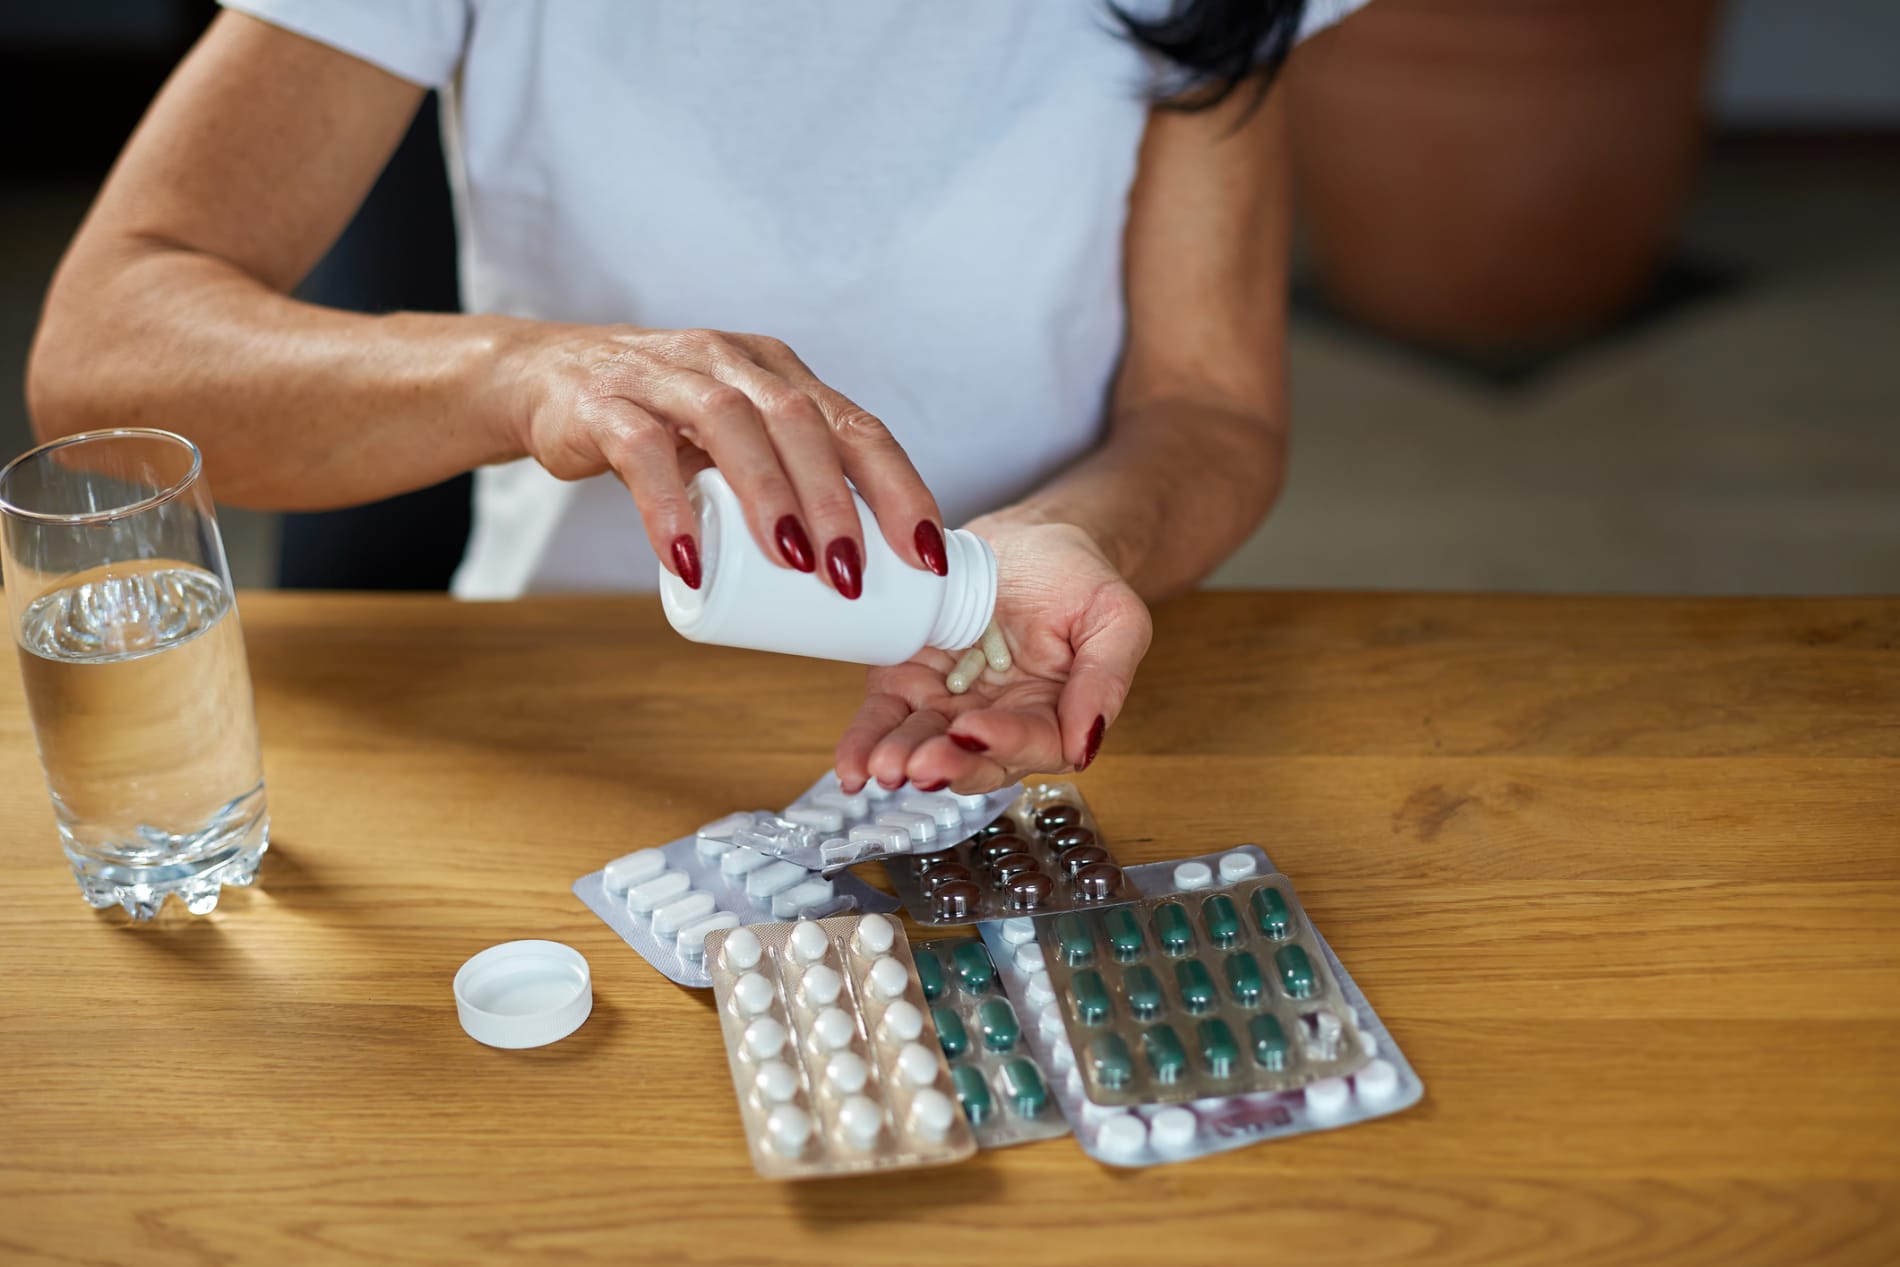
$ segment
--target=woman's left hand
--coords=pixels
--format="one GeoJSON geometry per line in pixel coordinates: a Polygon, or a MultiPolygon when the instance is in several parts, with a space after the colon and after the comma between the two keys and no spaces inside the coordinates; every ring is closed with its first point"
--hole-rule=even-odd
{"type": "Polygon", "coordinates": [[[957,656],[929,648],[904,664],[869,670],[865,702],[836,748],[836,770],[845,789],[856,792],[872,777],[889,788],[908,782],[929,791],[946,785],[965,793],[994,790],[1031,773],[1055,773],[1087,767],[1100,747],[1105,729],[1118,716],[1153,632],[1148,609],[1086,532],[1069,525],[978,521],[969,527],[989,541],[998,559],[999,589],[995,617],[1015,662],[1007,673],[986,669],[966,694],[951,694],[945,682],[957,656]]]}

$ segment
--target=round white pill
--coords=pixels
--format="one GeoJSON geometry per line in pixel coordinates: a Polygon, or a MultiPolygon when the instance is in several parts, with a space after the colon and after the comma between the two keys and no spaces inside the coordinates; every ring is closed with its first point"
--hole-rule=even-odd
{"type": "Polygon", "coordinates": [[[868,1080],[868,1069],[864,1060],[854,1052],[846,1050],[833,1053],[825,1065],[825,1077],[828,1084],[834,1091],[845,1094],[853,1094],[863,1090],[868,1080]]]}
{"type": "Polygon", "coordinates": [[[1306,1107],[1309,1113],[1325,1116],[1331,1116],[1341,1111],[1349,1101],[1349,1086],[1343,1078],[1333,1077],[1318,1080],[1307,1085],[1304,1089],[1306,1107]]]}
{"type": "Polygon", "coordinates": [[[882,1131],[884,1121],[881,1109],[872,1099],[862,1094],[848,1096],[840,1107],[838,1115],[839,1127],[847,1142],[860,1149],[869,1149],[877,1140],[882,1131]]]}
{"type": "Polygon", "coordinates": [[[1026,982],[1024,988],[1024,1000],[1032,1007],[1039,1008],[1054,1001],[1055,993],[1050,974],[1044,970],[1033,973],[1026,982]]]}
{"type": "Polygon", "coordinates": [[[1045,956],[1042,946],[1032,941],[1017,946],[1014,955],[1014,964],[1018,971],[1028,974],[1043,971],[1045,967],[1045,956]]]}
{"type": "Polygon", "coordinates": [[[1002,921],[1000,931],[1003,939],[1014,946],[1034,939],[1035,933],[1033,920],[1027,917],[1014,917],[1002,921]]]}
{"type": "Polygon", "coordinates": [[[786,1103],[796,1096],[799,1086],[797,1074],[790,1065],[780,1060],[768,1060],[759,1067],[756,1077],[756,1086],[763,1099],[771,1103],[786,1103]]]}
{"type": "Polygon", "coordinates": [[[823,1008],[836,1002],[841,992],[842,978],[836,969],[822,963],[813,966],[806,971],[801,982],[801,996],[806,1005],[813,1008],[823,1008]]]}
{"type": "Polygon", "coordinates": [[[1360,1035],[1361,1042],[1365,1055],[1369,1058],[1378,1057],[1379,1047],[1376,1037],[1370,1032],[1362,1031],[1360,1035]]]}
{"type": "Polygon", "coordinates": [[[954,1103],[947,1095],[934,1089],[926,1089],[918,1093],[912,1101],[909,1117],[911,1130],[921,1137],[933,1140],[943,1139],[954,1122],[956,1110],[954,1103]]]}
{"type": "Polygon", "coordinates": [[[775,997],[775,991],[771,981],[758,972],[748,972],[734,983],[731,996],[743,1015],[756,1015],[769,1009],[775,997]]]}
{"type": "Polygon", "coordinates": [[[1240,851],[1235,851],[1223,855],[1219,861],[1219,876],[1223,883],[1232,883],[1256,874],[1258,870],[1258,863],[1253,855],[1240,851]]]}
{"type": "Polygon", "coordinates": [[[1170,1106],[1158,1112],[1150,1119],[1148,1127],[1150,1141],[1158,1151],[1173,1153],[1184,1151],[1193,1144],[1198,1127],[1198,1121],[1193,1112],[1181,1106],[1170,1106]]]}
{"type": "Polygon", "coordinates": [[[1084,1078],[1079,1068],[1072,1067],[1065,1076],[1065,1083],[1070,1099],[1081,1103],[1086,1106],[1084,1078]]]}
{"type": "Polygon", "coordinates": [[[899,1052],[895,1062],[900,1075],[913,1086],[926,1086],[935,1081],[939,1070],[938,1058],[931,1050],[920,1043],[912,1042],[906,1044],[899,1052]]]}
{"type": "Polygon", "coordinates": [[[1193,861],[1182,863],[1176,867],[1173,874],[1174,882],[1177,889],[1188,890],[1209,887],[1213,882],[1213,870],[1203,862],[1193,861]]]}
{"type": "Polygon", "coordinates": [[[1358,1095],[1369,1100],[1381,1100],[1393,1096],[1398,1091],[1398,1076],[1395,1066],[1384,1060],[1373,1060],[1352,1076],[1353,1088],[1358,1095]]]}
{"type": "Polygon", "coordinates": [[[777,1056],[784,1048],[788,1035],[784,1025],[772,1017],[762,1016],[750,1023],[744,1031],[743,1040],[747,1053],[757,1060],[766,1060],[777,1056]]]}
{"type": "Polygon", "coordinates": [[[1052,1005],[1038,1014],[1039,1031],[1045,1043],[1054,1043],[1064,1038],[1066,1031],[1059,1008],[1052,1005]]]}
{"type": "Polygon", "coordinates": [[[1139,1118],[1127,1112],[1121,1112],[1102,1121],[1098,1126],[1095,1141],[1097,1148],[1112,1156],[1126,1158],[1139,1154],[1147,1142],[1148,1130],[1139,1118]]]}
{"type": "Polygon", "coordinates": [[[1060,1041],[1051,1040],[1048,1044],[1048,1063],[1056,1073],[1065,1074],[1076,1067],[1076,1060],[1073,1047],[1064,1036],[1060,1041]]]}
{"type": "Polygon", "coordinates": [[[868,991],[880,999],[896,999],[904,993],[908,985],[909,976],[902,963],[893,957],[886,956],[875,960],[867,971],[865,979],[868,991]]]}
{"type": "Polygon", "coordinates": [[[738,928],[728,935],[722,951],[722,961],[728,970],[741,973],[749,971],[759,963],[762,951],[761,945],[755,933],[747,928],[738,928]]]}
{"type": "Polygon", "coordinates": [[[768,1113],[766,1121],[766,1133],[773,1149],[783,1155],[794,1156],[802,1153],[812,1133],[812,1124],[808,1113],[793,1105],[779,1104],[768,1113]]]}
{"type": "Polygon", "coordinates": [[[824,1008],[813,1020],[811,1030],[814,1041],[821,1050],[836,1050],[849,1046],[855,1035],[855,1026],[850,1015],[836,1006],[824,1008]]]}
{"type": "Polygon", "coordinates": [[[882,915],[873,913],[865,916],[860,920],[855,935],[855,944],[859,952],[868,956],[878,956],[886,954],[894,944],[895,930],[891,921],[882,915]]]}
{"type": "Polygon", "coordinates": [[[829,940],[823,928],[808,920],[802,920],[795,924],[787,938],[787,944],[790,955],[795,961],[807,963],[815,961],[823,957],[829,947],[829,940]]]}
{"type": "Polygon", "coordinates": [[[906,1000],[899,999],[888,1006],[881,1021],[882,1031],[888,1042],[909,1043],[921,1036],[923,1025],[923,1014],[918,1007],[906,1000]]]}

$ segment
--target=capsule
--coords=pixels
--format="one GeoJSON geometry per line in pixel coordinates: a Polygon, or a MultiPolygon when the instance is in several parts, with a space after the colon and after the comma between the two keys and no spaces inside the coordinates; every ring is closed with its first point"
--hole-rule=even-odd
{"type": "Polygon", "coordinates": [[[1070,980],[1069,989],[1076,1018],[1084,1025],[1096,1025],[1106,1023],[1110,1016],[1111,1008],[1110,998],[1101,974],[1091,968],[1074,973],[1070,980]]]}
{"type": "Polygon", "coordinates": [[[1283,940],[1292,935],[1292,917],[1285,901],[1278,889],[1271,885],[1265,885],[1255,891],[1250,901],[1251,908],[1258,927],[1263,934],[1272,940],[1283,940]]]}
{"type": "Polygon", "coordinates": [[[1158,904],[1154,909],[1151,918],[1155,934],[1163,952],[1171,956],[1179,956],[1188,953],[1192,949],[1193,937],[1188,915],[1181,903],[1169,901],[1158,904]]]}
{"type": "Polygon", "coordinates": [[[1186,1070],[1187,1062],[1185,1051],[1176,1032],[1170,1025],[1160,1024],[1145,1030],[1142,1035],[1143,1052],[1155,1080],[1162,1084],[1171,1084],[1179,1080],[1186,1070]]]}
{"type": "Polygon", "coordinates": [[[989,989],[995,978],[995,967],[983,942],[971,940],[957,947],[953,953],[953,961],[961,985],[966,992],[976,994],[984,993],[989,989]]]}
{"type": "Polygon", "coordinates": [[[1224,893],[1216,893],[1206,898],[1201,907],[1203,925],[1212,944],[1218,947],[1227,948],[1236,944],[1241,934],[1240,918],[1231,898],[1224,893]]]}
{"type": "Polygon", "coordinates": [[[1016,876],[1039,870],[1039,864],[1034,856],[1026,852],[1016,852],[999,857],[989,863],[990,872],[998,883],[1005,883],[1016,876]]]}
{"type": "Polygon", "coordinates": [[[1064,874],[1074,878],[1089,867],[1106,863],[1109,857],[1106,851],[1098,847],[1090,845],[1079,845],[1060,851],[1057,856],[1057,863],[1064,874]]]}
{"type": "Polygon", "coordinates": [[[919,876],[919,886],[926,895],[934,894],[938,889],[949,883],[974,881],[973,873],[964,865],[953,863],[945,863],[921,872],[919,876]]]}
{"type": "Polygon", "coordinates": [[[1232,1075],[1238,1062],[1238,1044],[1232,1031],[1224,1019],[1214,1017],[1201,1020],[1197,1025],[1196,1036],[1202,1066],[1212,1078],[1226,1078],[1232,1075]]]}
{"type": "Polygon", "coordinates": [[[1037,831],[1044,835],[1050,835],[1081,824],[1081,813],[1078,807],[1068,803],[1056,802],[1043,807],[1034,815],[1034,824],[1037,831]]]}
{"type": "Polygon", "coordinates": [[[1006,1052],[1014,1047],[1019,1036],[1018,1022],[1008,1000],[1001,998],[993,998],[985,1001],[977,1008],[976,1023],[986,1049],[996,1052],[1006,1052]]]}
{"type": "Polygon", "coordinates": [[[1139,957],[1143,949],[1143,940],[1139,922],[1131,908],[1118,906],[1103,914],[1102,921],[1112,952],[1118,960],[1127,961],[1139,957]]]}
{"type": "Polygon", "coordinates": [[[1250,951],[1235,951],[1227,956],[1224,965],[1224,972],[1230,994],[1234,1000],[1244,1006],[1252,1006],[1258,1002],[1263,990],[1263,977],[1259,962],[1250,951]]]}
{"type": "Polygon", "coordinates": [[[1138,1019],[1148,1020],[1159,1014],[1166,1003],[1160,983],[1152,970],[1146,966],[1137,964],[1125,969],[1122,980],[1123,994],[1127,1001],[1132,1015],[1138,1019]]]}
{"type": "Polygon", "coordinates": [[[993,1112],[993,1100],[991,1092],[979,1066],[965,1064],[953,1068],[952,1075],[956,1097],[966,1117],[972,1126],[981,1125],[993,1112]]]}
{"type": "Polygon", "coordinates": [[[1283,1026],[1277,1017],[1269,1013],[1254,1016],[1248,1023],[1249,1038],[1255,1061],[1263,1068],[1273,1071],[1283,1070],[1286,1066],[1288,1051],[1288,1042],[1283,1026]]]}
{"type": "Polygon", "coordinates": [[[968,1034],[958,1013],[952,1008],[939,1006],[931,1009],[931,1015],[937,1030],[940,1046],[946,1058],[953,1060],[968,1050],[969,1044],[968,1034]]]}
{"type": "Polygon", "coordinates": [[[1017,1117],[1033,1118],[1043,1111],[1048,1101],[1048,1091],[1037,1065],[1027,1058],[1018,1057],[1005,1062],[999,1070],[999,1089],[1005,1102],[1017,1117]]]}
{"type": "Polygon", "coordinates": [[[1205,964],[1200,959],[1187,959],[1176,964],[1176,982],[1185,1008],[1192,1013],[1199,1014],[1213,1009],[1218,1001],[1216,986],[1205,964]]]}
{"type": "Polygon", "coordinates": [[[1089,1065],[1097,1083],[1105,1089],[1119,1089],[1127,1084],[1133,1073],[1132,1056],[1124,1039],[1118,1034],[1110,1032],[1095,1039],[1089,1044],[1088,1055],[1089,1065]]]}
{"type": "Polygon", "coordinates": [[[1095,834],[1085,827],[1076,826],[1054,833],[1048,840],[1049,847],[1059,853],[1068,849],[1083,846],[1094,846],[1098,844],[1095,834]]]}
{"type": "Polygon", "coordinates": [[[924,998],[928,1001],[935,1001],[944,991],[946,983],[941,962],[933,951],[919,948],[915,950],[915,960],[916,972],[924,998]]]}
{"type": "Polygon", "coordinates": [[[1055,922],[1055,932],[1058,952],[1063,962],[1073,967],[1090,963],[1094,957],[1094,939],[1086,919],[1078,914],[1070,913],[1059,916],[1055,922]]]}
{"type": "Polygon", "coordinates": [[[932,919],[940,923],[968,923],[982,896],[982,890],[974,881],[958,879],[938,885],[930,895],[932,919]]]}
{"type": "Polygon", "coordinates": [[[971,834],[970,840],[985,841],[997,836],[1015,832],[1015,825],[1009,817],[1000,817],[981,827],[971,834]]]}
{"type": "Polygon", "coordinates": [[[1316,992],[1317,982],[1312,963],[1304,948],[1295,942],[1282,947],[1275,954],[1275,961],[1282,985],[1290,998],[1299,999],[1310,997],[1316,992]]]}

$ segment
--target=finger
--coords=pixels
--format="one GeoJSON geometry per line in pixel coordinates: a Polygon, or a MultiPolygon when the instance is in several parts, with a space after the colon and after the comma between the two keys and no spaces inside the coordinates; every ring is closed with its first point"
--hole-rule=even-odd
{"type": "Polygon", "coordinates": [[[1085,769],[1098,755],[1107,726],[1118,717],[1152,636],[1152,623],[1145,605],[1131,593],[1074,647],[1074,659],[1057,707],[1063,750],[1076,769],[1085,769]]]}
{"type": "Polygon", "coordinates": [[[911,754],[906,770],[907,779],[917,788],[938,788],[944,786],[963,794],[992,791],[1014,781],[1015,777],[1003,766],[983,755],[973,753],[955,744],[946,736],[935,736],[920,743],[911,754]]]}
{"type": "Polygon", "coordinates": [[[632,494],[651,545],[661,564],[695,590],[699,587],[702,567],[696,520],[680,470],[675,439],[667,427],[641,407],[621,398],[596,398],[582,407],[582,421],[609,467],[632,494]]]}
{"type": "Polygon", "coordinates": [[[766,432],[763,419],[747,394],[738,387],[694,370],[672,367],[644,385],[644,404],[672,425],[673,429],[706,452],[731,485],[743,509],[749,529],[767,558],[791,566],[777,544],[778,528],[788,515],[796,523],[801,509],[791,483],[766,432]]]}
{"type": "Polygon", "coordinates": [[[898,695],[880,692],[868,694],[853,720],[846,728],[835,749],[835,768],[844,790],[854,794],[861,789],[870,777],[870,758],[878,743],[899,726],[912,712],[910,705],[898,695]]]}
{"type": "Polygon", "coordinates": [[[1018,709],[992,707],[960,714],[949,731],[950,740],[962,748],[1008,769],[1050,773],[1066,770],[1070,764],[1063,754],[1062,734],[1054,714],[1046,708],[1018,709]]]}
{"type": "Polygon", "coordinates": [[[931,710],[921,710],[912,713],[876,744],[868,764],[870,775],[886,788],[895,788],[905,782],[911,755],[920,744],[945,732],[948,722],[942,714],[931,710]]]}
{"type": "Polygon", "coordinates": [[[832,434],[842,468],[872,512],[887,543],[900,558],[939,575],[946,575],[948,565],[941,513],[933,497],[900,444],[879,419],[813,375],[794,355],[780,368],[785,378],[816,402],[832,434]]]}

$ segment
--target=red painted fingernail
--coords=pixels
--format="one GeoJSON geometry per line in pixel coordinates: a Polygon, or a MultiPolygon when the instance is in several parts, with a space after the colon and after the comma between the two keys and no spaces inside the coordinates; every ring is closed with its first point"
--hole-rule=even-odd
{"type": "Polygon", "coordinates": [[[948,787],[948,782],[944,780],[940,780],[932,783],[916,785],[918,790],[922,792],[936,792],[941,791],[948,787]]]}
{"type": "Polygon", "coordinates": [[[983,753],[988,751],[988,745],[979,739],[954,733],[950,733],[948,737],[955,744],[966,751],[974,753],[983,753]]]}
{"type": "Polygon", "coordinates": [[[1084,759],[1078,769],[1086,769],[1095,759],[1099,751],[1105,730],[1105,717],[1099,714],[1089,732],[1084,759]]]}
{"type": "Polygon", "coordinates": [[[680,535],[674,539],[671,548],[673,558],[679,578],[690,588],[696,590],[700,588],[702,580],[700,560],[695,539],[690,535],[680,535]]]}
{"type": "Polygon", "coordinates": [[[795,569],[803,573],[814,573],[815,561],[811,545],[805,531],[796,516],[788,514],[782,517],[775,526],[775,536],[777,545],[786,562],[795,569]]]}
{"type": "Polygon", "coordinates": [[[914,541],[920,557],[928,568],[940,577],[947,576],[948,567],[944,541],[938,526],[930,521],[919,522],[914,534],[914,541]]]}
{"type": "Polygon", "coordinates": [[[862,592],[862,567],[859,551],[855,542],[847,538],[841,538],[832,542],[826,549],[826,562],[828,573],[837,591],[845,598],[853,600],[859,598],[862,592]]]}

